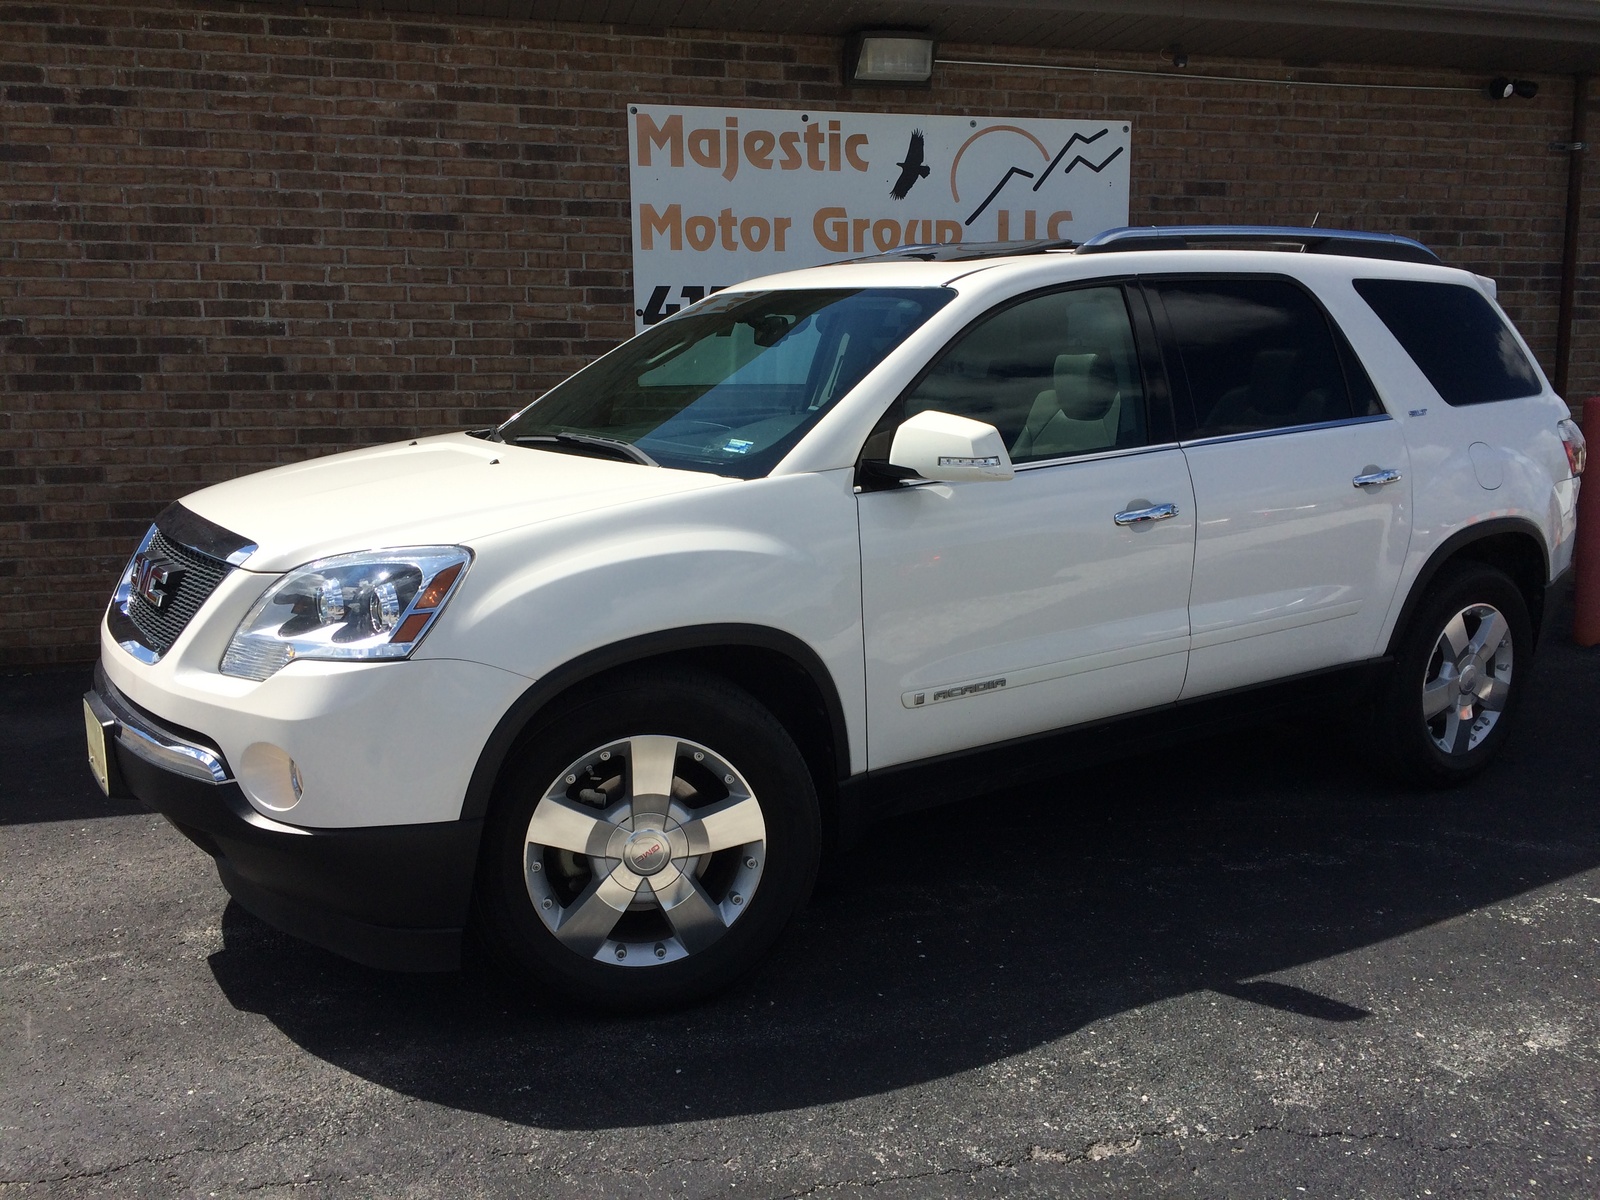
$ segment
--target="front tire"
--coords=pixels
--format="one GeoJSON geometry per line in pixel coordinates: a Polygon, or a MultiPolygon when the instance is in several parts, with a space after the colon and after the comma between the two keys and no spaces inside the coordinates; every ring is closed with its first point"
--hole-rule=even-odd
{"type": "Polygon", "coordinates": [[[1400,645],[1378,713],[1380,745],[1399,774],[1409,781],[1432,786],[1449,786],[1465,782],[1485,769],[1503,744],[1518,704],[1532,651],[1532,628],[1525,600],[1516,585],[1502,572],[1482,564],[1462,565],[1435,585],[1416,613],[1400,645]]]}
{"type": "Polygon", "coordinates": [[[815,790],[803,757],[783,727],[746,692],[712,676],[654,673],[632,676],[589,692],[531,730],[500,774],[487,823],[477,891],[477,927],[490,953],[516,978],[587,1007],[639,1012],[691,1002],[726,986],[760,960],[810,894],[820,855],[820,820],[815,790]]]}

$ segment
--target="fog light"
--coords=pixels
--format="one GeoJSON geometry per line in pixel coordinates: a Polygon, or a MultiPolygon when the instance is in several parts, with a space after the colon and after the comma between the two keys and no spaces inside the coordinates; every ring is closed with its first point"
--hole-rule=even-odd
{"type": "Polygon", "coordinates": [[[278,813],[286,812],[296,807],[303,796],[304,782],[297,764],[281,747],[258,741],[245,748],[236,765],[236,775],[239,783],[253,804],[259,808],[278,813]]]}

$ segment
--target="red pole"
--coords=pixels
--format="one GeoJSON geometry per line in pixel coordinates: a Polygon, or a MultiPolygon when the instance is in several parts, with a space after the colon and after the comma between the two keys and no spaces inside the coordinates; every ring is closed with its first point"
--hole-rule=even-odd
{"type": "MultiPolygon", "coordinates": [[[[1587,647],[1600,644],[1600,476],[1585,478],[1580,484],[1575,541],[1573,638],[1578,645],[1587,647]]],[[[1584,406],[1583,429],[1591,444],[1600,444],[1600,396],[1587,398],[1584,406]]]]}

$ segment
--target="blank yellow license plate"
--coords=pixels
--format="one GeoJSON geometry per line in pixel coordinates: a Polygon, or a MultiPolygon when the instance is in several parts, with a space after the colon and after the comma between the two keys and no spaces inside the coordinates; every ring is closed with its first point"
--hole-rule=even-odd
{"type": "Polygon", "coordinates": [[[110,792],[108,755],[108,749],[105,729],[86,699],[83,704],[85,719],[89,765],[98,785],[109,796],[110,792]]]}

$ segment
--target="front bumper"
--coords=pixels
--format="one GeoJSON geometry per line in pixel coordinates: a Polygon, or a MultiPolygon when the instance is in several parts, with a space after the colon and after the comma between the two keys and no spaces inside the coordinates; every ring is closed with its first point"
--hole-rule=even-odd
{"type": "Polygon", "coordinates": [[[165,724],[124,697],[97,667],[93,689],[84,700],[104,732],[108,791],[137,799],[159,813],[215,859],[224,888],[247,910],[283,931],[369,966],[399,970],[450,970],[459,966],[482,825],[481,819],[371,827],[308,829],[276,822],[257,812],[244,796],[221,750],[196,733],[165,724]]]}

